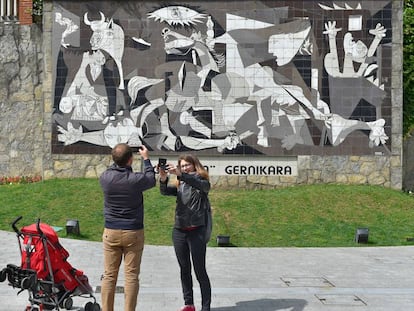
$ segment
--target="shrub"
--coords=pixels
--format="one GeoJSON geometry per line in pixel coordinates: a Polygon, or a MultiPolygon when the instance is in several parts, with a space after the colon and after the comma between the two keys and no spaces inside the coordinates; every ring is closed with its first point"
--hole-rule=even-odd
{"type": "Polygon", "coordinates": [[[10,176],[6,176],[0,177],[0,185],[19,184],[24,184],[37,182],[42,181],[42,177],[38,175],[34,175],[36,176],[13,176],[15,177],[10,176]]]}

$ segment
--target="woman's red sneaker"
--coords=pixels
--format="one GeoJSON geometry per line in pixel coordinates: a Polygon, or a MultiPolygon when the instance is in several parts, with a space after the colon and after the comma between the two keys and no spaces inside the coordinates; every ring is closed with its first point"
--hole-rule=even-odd
{"type": "Polygon", "coordinates": [[[180,310],[179,308],[179,311],[195,311],[195,306],[193,305],[187,305],[183,306],[180,310]]]}

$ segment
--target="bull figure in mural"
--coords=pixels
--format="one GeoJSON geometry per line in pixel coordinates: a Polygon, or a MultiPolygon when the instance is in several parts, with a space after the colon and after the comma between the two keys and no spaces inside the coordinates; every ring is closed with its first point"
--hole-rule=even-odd
{"type": "Polygon", "coordinates": [[[124,81],[122,65],[121,61],[123,56],[124,50],[124,32],[122,28],[118,25],[114,23],[112,19],[108,21],[105,20],[105,15],[100,11],[101,20],[90,21],[88,18],[88,13],[84,13],[84,23],[90,27],[93,33],[90,39],[91,48],[95,51],[100,50],[107,52],[114,60],[117,66],[119,73],[119,89],[123,90],[125,88],[124,81]]]}

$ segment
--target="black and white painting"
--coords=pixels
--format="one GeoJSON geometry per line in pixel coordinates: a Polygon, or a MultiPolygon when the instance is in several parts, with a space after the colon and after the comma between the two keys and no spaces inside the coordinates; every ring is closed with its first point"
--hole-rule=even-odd
{"type": "Polygon", "coordinates": [[[309,154],[388,154],[390,145],[391,111],[390,91],[392,62],[391,43],[391,1],[305,1],[298,7],[298,0],[287,6],[285,1],[237,1],[195,1],[164,4],[160,1],[89,1],[75,4],[71,1],[54,1],[53,28],[53,147],[53,153],[84,153],[105,152],[120,141],[135,146],[144,145],[158,153],[189,151],[204,154],[258,154],[275,156],[309,154]]]}

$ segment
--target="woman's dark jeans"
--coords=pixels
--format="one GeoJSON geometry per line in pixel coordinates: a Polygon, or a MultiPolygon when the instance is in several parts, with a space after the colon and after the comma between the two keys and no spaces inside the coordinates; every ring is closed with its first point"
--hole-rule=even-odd
{"type": "Polygon", "coordinates": [[[210,311],[211,297],[211,284],[206,269],[206,254],[205,231],[205,227],[202,226],[190,231],[173,228],[172,238],[177,259],[179,264],[184,301],[186,305],[194,305],[193,290],[193,286],[191,270],[191,261],[193,262],[194,270],[201,289],[202,307],[202,311],[210,311]]]}

